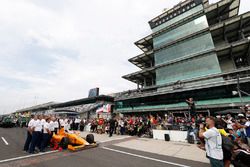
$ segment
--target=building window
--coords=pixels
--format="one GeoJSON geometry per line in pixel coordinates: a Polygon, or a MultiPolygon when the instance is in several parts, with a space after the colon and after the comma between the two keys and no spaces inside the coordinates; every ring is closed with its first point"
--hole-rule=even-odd
{"type": "Polygon", "coordinates": [[[234,59],[237,70],[239,68],[241,68],[249,66],[249,64],[246,57],[244,56],[239,56],[241,57],[237,57],[234,59]]]}

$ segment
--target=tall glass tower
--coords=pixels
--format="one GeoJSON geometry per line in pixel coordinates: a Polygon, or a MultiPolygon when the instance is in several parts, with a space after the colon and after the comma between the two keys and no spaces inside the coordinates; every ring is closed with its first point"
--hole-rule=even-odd
{"type": "Polygon", "coordinates": [[[143,51],[143,53],[128,60],[141,69],[136,72],[122,77],[137,84],[137,89],[119,93],[115,99],[118,112],[169,111],[186,110],[185,98],[192,97],[198,102],[197,106],[202,110],[218,110],[241,106],[250,101],[249,97],[242,95],[236,97],[232,95],[232,91],[236,90],[239,86],[246,91],[250,91],[250,55],[249,57],[250,49],[250,13],[238,14],[239,10],[240,0],[222,0],[217,3],[209,4],[209,0],[187,0],[181,2],[172,8],[164,12],[148,22],[153,33],[134,43],[143,51]]]}

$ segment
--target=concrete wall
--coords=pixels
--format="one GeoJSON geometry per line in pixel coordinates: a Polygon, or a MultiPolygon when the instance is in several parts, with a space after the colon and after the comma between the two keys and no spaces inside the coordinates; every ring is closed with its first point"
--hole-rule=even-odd
{"type": "Polygon", "coordinates": [[[170,141],[179,142],[188,142],[185,140],[187,136],[187,131],[182,131],[166,130],[153,130],[153,138],[156,139],[161,140],[165,140],[165,134],[169,134],[170,138],[170,141]]]}

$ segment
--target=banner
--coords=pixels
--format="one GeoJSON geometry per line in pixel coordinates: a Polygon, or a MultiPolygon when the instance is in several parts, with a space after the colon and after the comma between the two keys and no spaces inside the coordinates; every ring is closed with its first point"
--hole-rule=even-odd
{"type": "Polygon", "coordinates": [[[96,113],[102,113],[100,112],[106,113],[110,113],[111,111],[111,104],[108,104],[104,105],[96,110],[96,113]]]}

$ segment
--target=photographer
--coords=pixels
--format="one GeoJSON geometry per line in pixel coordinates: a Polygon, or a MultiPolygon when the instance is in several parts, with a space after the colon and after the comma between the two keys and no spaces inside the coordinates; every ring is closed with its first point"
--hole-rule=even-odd
{"type": "Polygon", "coordinates": [[[208,129],[206,132],[204,124],[200,124],[200,126],[199,137],[205,139],[205,146],[207,157],[209,158],[211,166],[214,167],[224,167],[223,158],[222,141],[222,137],[219,131],[215,126],[215,120],[213,117],[210,117],[206,118],[206,126],[208,129]]]}

